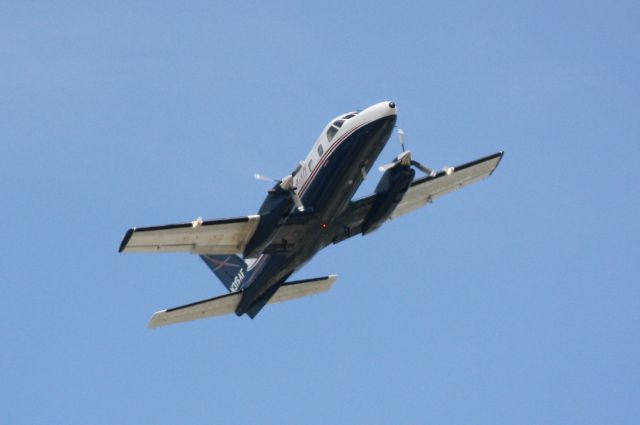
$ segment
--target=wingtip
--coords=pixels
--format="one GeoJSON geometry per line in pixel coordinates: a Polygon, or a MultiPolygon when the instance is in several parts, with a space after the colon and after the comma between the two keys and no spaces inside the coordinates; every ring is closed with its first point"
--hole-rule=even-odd
{"type": "Polygon", "coordinates": [[[167,311],[168,310],[162,310],[153,314],[147,325],[148,329],[153,329],[166,325],[166,321],[162,319],[161,320],[161,315],[167,311]]]}
{"type": "Polygon", "coordinates": [[[498,160],[493,169],[489,175],[491,176],[495,171],[500,164],[503,158],[505,152],[503,151],[499,151],[496,155],[498,158],[498,160]]]}
{"type": "Polygon", "coordinates": [[[120,245],[118,253],[122,253],[123,252],[132,236],[135,230],[135,228],[130,228],[126,233],[120,245]]]}

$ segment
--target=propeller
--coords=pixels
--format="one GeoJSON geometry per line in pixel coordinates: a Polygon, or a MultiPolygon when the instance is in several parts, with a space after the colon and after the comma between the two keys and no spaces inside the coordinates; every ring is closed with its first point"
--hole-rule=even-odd
{"type": "Polygon", "coordinates": [[[253,177],[258,180],[271,182],[278,183],[281,189],[289,193],[298,211],[303,212],[305,209],[300,198],[295,191],[296,189],[293,185],[293,175],[289,175],[285,177],[281,180],[276,179],[256,173],[253,177]]]}
{"type": "Polygon", "coordinates": [[[398,134],[402,151],[391,163],[384,164],[379,167],[380,172],[384,172],[394,167],[399,164],[401,164],[404,166],[413,166],[417,168],[424,173],[432,177],[436,174],[433,170],[418,162],[412,159],[411,155],[411,151],[405,150],[404,139],[405,132],[399,127],[398,134]]]}

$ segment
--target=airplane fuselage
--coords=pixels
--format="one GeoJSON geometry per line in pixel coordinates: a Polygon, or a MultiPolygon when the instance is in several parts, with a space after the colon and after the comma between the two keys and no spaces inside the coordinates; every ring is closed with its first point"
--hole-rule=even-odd
{"type": "Polygon", "coordinates": [[[235,289],[243,291],[242,299],[236,310],[237,315],[247,314],[252,317],[257,314],[289,276],[311,259],[317,252],[332,242],[336,230],[334,220],[348,205],[389,139],[396,122],[396,106],[391,102],[381,102],[360,112],[345,114],[331,121],[315,143],[310,153],[299,165],[293,175],[295,190],[304,206],[304,212],[296,211],[285,216],[280,224],[295,224],[299,227],[292,238],[290,230],[285,238],[277,231],[262,253],[250,265],[247,280],[241,279],[235,289]]]}

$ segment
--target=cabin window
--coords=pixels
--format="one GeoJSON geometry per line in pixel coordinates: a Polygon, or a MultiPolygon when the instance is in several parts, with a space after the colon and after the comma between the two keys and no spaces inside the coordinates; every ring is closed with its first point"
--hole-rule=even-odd
{"type": "Polygon", "coordinates": [[[323,147],[321,144],[319,144],[317,150],[319,156],[322,156],[324,152],[323,147]]]}
{"type": "Polygon", "coordinates": [[[338,131],[338,129],[333,126],[331,126],[327,131],[327,133],[326,133],[328,141],[331,142],[334,137],[338,131]]]}

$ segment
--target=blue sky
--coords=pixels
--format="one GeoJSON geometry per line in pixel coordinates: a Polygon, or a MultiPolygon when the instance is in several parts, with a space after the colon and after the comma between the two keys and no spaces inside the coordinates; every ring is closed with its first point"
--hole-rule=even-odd
{"type": "MultiPolygon", "coordinates": [[[[640,331],[638,159],[640,155],[640,7],[637,2],[324,2],[311,5],[298,2],[191,2],[187,4],[166,2],[3,2],[0,6],[0,230],[3,242],[0,246],[0,422],[9,424],[216,423],[243,424],[409,423],[636,424],[640,419],[640,331]],[[459,164],[503,149],[507,155],[492,178],[443,198],[419,212],[390,223],[376,233],[324,250],[297,277],[340,275],[328,294],[267,308],[253,321],[232,316],[151,330],[145,326],[153,311],[221,294],[224,289],[199,259],[188,255],[119,255],[116,250],[127,227],[254,214],[269,186],[251,179],[254,172],[283,177],[304,157],[325,123],[336,115],[389,99],[399,104],[399,123],[416,158],[434,167],[459,164]]],[[[386,162],[399,151],[394,136],[378,162],[386,162]]],[[[379,176],[372,172],[360,193],[372,190],[379,176]]]]}

